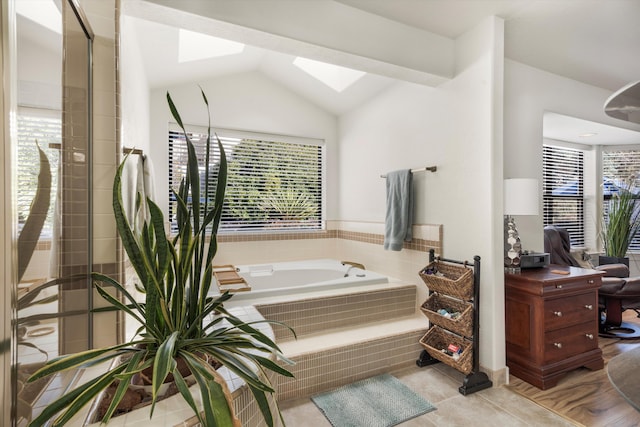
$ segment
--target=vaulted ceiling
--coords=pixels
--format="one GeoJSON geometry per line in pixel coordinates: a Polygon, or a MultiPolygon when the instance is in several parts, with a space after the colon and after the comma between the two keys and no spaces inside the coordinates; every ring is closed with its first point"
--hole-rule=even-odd
{"type": "MultiPolygon", "coordinates": [[[[335,2],[452,39],[457,37],[492,14],[505,19],[505,53],[508,58],[585,83],[614,91],[632,81],[640,80],[640,55],[636,54],[640,31],[637,19],[640,15],[640,1],[633,0],[346,0],[318,0],[335,2]]],[[[371,75],[342,94],[333,93],[327,88],[303,75],[291,65],[293,57],[249,46],[242,55],[200,61],[189,66],[177,64],[177,27],[141,20],[136,24],[141,51],[145,62],[150,84],[155,86],[206,75],[257,69],[306,96],[329,111],[339,114],[357,105],[389,84],[389,79],[371,75]]]]}
{"type": "MultiPolygon", "coordinates": [[[[505,20],[505,54],[507,58],[547,71],[614,92],[629,83],[640,79],[640,57],[637,53],[640,36],[640,0],[353,0],[313,0],[318,1],[330,1],[454,40],[489,16],[499,16],[505,20]]],[[[362,104],[393,83],[394,79],[370,73],[340,94],[292,65],[295,56],[247,45],[242,54],[206,59],[191,63],[178,63],[178,23],[167,25],[131,17],[150,86],[155,87],[177,84],[231,73],[258,71],[330,112],[339,115],[362,104]]],[[[571,118],[554,117],[546,123],[557,124],[557,131],[550,131],[547,137],[564,139],[572,125],[582,128],[586,125],[583,120],[572,122],[571,118]]],[[[616,142],[616,127],[597,125],[604,139],[616,142]]],[[[629,142],[629,132],[623,132],[622,139],[629,142]]]]}
{"type": "Polygon", "coordinates": [[[505,54],[508,58],[591,85],[614,91],[633,81],[640,80],[640,57],[638,53],[640,37],[640,1],[634,0],[418,0],[335,0],[360,9],[451,38],[455,38],[475,25],[487,16],[494,15],[505,18],[505,54]]]}
{"type": "MultiPolygon", "coordinates": [[[[499,16],[505,20],[505,54],[507,58],[613,92],[628,84],[640,80],[640,58],[638,44],[640,40],[640,0],[325,0],[305,0],[317,2],[331,2],[364,14],[372,15],[454,40],[489,16],[499,16]]],[[[359,106],[395,82],[393,78],[370,73],[342,92],[336,92],[292,64],[296,56],[248,45],[241,54],[184,63],[178,63],[178,30],[184,23],[177,14],[174,22],[159,23],[131,16],[123,18],[130,23],[123,26],[124,34],[123,43],[137,43],[150,87],[160,87],[201,80],[227,74],[254,71],[261,73],[335,115],[339,115],[359,106]]],[[[571,118],[566,118],[562,125],[558,124],[560,130],[548,137],[561,138],[571,124],[571,118]]],[[[86,0],[87,8],[100,7],[100,0],[86,0]]],[[[600,130],[610,136],[615,127],[605,126],[600,130]]],[[[144,0],[122,0],[126,3],[144,3],[144,0]]],[[[554,117],[548,123],[559,123],[561,117],[554,117]]],[[[585,126],[584,121],[575,121],[574,126],[585,126]]],[[[626,131],[622,138],[627,142],[630,136],[626,131]]],[[[241,0],[246,4],[262,0],[241,0]]],[[[227,0],[209,0],[221,3],[227,0]]]]}

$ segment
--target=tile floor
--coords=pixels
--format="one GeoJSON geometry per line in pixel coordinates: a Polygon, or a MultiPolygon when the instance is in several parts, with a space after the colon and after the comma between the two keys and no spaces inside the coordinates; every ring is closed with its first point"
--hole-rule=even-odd
{"type": "MultiPolygon", "coordinates": [[[[511,427],[524,426],[574,426],[575,424],[545,409],[504,387],[495,387],[464,396],[458,392],[458,387],[462,384],[463,374],[443,364],[438,364],[421,368],[411,367],[391,373],[406,385],[436,406],[436,410],[400,424],[404,427],[455,426],[507,426],[511,427]]],[[[287,427],[332,427],[328,421],[309,398],[284,400],[280,405],[287,427]]]]}

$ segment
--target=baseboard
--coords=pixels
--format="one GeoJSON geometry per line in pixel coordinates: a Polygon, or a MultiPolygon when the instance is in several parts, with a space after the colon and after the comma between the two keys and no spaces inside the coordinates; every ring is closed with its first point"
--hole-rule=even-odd
{"type": "Polygon", "coordinates": [[[507,367],[498,370],[494,370],[488,369],[481,365],[481,371],[487,374],[488,378],[492,381],[494,387],[499,387],[508,384],[509,374],[509,368],[507,367]]]}

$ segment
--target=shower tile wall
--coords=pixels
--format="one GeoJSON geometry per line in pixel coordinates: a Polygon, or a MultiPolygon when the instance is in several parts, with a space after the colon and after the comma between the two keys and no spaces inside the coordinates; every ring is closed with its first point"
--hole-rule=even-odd
{"type": "MultiPolygon", "coordinates": [[[[87,16],[91,22],[96,23],[95,28],[97,35],[94,41],[93,58],[94,63],[93,82],[93,117],[94,121],[93,136],[93,271],[102,272],[120,281],[124,277],[119,248],[118,238],[111,204],[113,181],[118,164],[121,147],[119,140],[119,102],[117,66],[117,27],[116,18],[119,14],[120,2],[115,0],[101,0],[101,8],[92,10],[95,14],[87,16]]],[[[94,314],[93,347],[100,347],[121,342],[124,336],[124,321],[122,317],[111,313],[94,314]]],[[[99,307],[106,304],[102,298],[94,294],[94,306],[99,307]]]]}
{"type": "MultiPolygon", "coordinates": [[[[94,41],[94,78],[93,117],[94,121],[93,136],[93,226],[93,269],[120,280],[124,277],[119,261],[120,257],[118,239],[111,202],[112,196],[113,180],[118,163],[117,153],[121,150],[118,141],[119,118],[118,105],[116,25],[115,18],[120,12],[117,8],[119,1],[108,0],[104,3],[111,3],[111,7],[103,7],[105,15],[99,17],[100,21],[108,30],[104,30],[94,41]]],[[[94,347],[100,347],[121,342],[124,336],[124,320],[121,315],[106,313],[94,314],[94,347]]],[[[106,304],[102,298],[96,295],[93,300],[96,308],[106,304]]]]}
{"type": "Polygon", "coordinates": [[[90,131],[89,124],[90,80],[87,66],[89,55],[89,44],[82,28],[78,23],[72,8],[63,2],[63,18],[65,22],[65,30],[63,36],[63,50],[66,58],[63,62],[63,93],[62,142],[60,155],[61,175],[61,227],[56,254],[58,265],[58,277],[68,280],[60,286],[59,304],[61,317],[59,323],[59,353],[66,354],[85,350],[90,347],[90,335],[86,320],[89,308],[88,277],[90,266],[90,207],[89,203],[90,179],[90,131]]]}
{"type": "Polygon", "coordinates": [[[118,159],[117,154],[118,150],[116,118],[115,65],[115,41],[98,36],[94,42],[94,87],[94,143],[93,206],[94,234],[93,248],[94,252],[94,264],[104,266],[117,264],[117,235],[112,205],[112,190],[114,177],[118,159]]]}

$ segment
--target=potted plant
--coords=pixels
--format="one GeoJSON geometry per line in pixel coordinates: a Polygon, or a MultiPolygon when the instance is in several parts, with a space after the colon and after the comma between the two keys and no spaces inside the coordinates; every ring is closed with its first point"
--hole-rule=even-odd
{"type": "Polygon", "coordinates": [[[633,238],[640,228],[640,207],[636,204],[638,197],[633,191],[634,177],[629,177],[621,186],[617,186],[617,191],[612,195],[610,199],[607,218],[603,218],[601,231],[601,235],[605,256],[599,256],[600,264],[624,263],[628,266],[630,264],[626,255],[633,238]]]}
{"type": "MultiPolygon", "coordinates": [[[[226,189],[227,169],[226,157],[220,140],[216,138],[220,156],[218,177],[213,194],[209,194],[209,185],[200,186],[200,172],[195,150],[171,97],[167,92],[167,101],[173,117],[184,132],[188,153],[187,173],[176,194],[178,231],[175,237],[165,235],[163,216],[159,207],[149,199],[137,202],[147,204],[151,216],[138,231],[127,222],[122,203],[122,172],[124,161],[118,169],[113,184],[113,206],[118,232],[145,295],[144,302],[137,302],[123,285],[108,276],[96,273],[92,274],[98,293],[115,309],[122,310],[141,323],[138,334],[129,342],[52,359],[30,377],[31,381],[63,371],[115,360],[107,371],[93,380],[78,387],[51,403],[29,425],[40,426],[55,417],[54,425],[64,425],[71,417],[108,387],[117,386],[102,422],[108,422],[128,390],[132,378],[143,371],[148,371],[152,386],[151,417],[163,382],[171,376],[179,392],[205,426],[240,426],[233,410],[231,395],[225,381],[210,363],[212,359],[222,364],[245,381],[256,400],[267,425],[273,426],[274,419],[268,404],[267,394],[275,392],[266,376],[268,370],[287,376],[293,376],[265,354],[274,354],[284,359],[277,345],[263,333],[228,312],[223,305],[232,295],[227,293],[214,297],[208,296],[212,280],[212,262],[217,250],[216,238],[226,189]],[[120,292],[126,302],[122,302],[108,293],[108,286],[120,292]],[[191,374],[197,384],[190,388],[184,378],[191,374]],[[195,389],[201,393],[202,407],[196,405],[195,389]]],[[[211,165],[211,128],[209,124],[204,168],[208,172],[211,165]]],[[[207,96],[201,91],[204,101],[209,111],[207,96]]]]}

